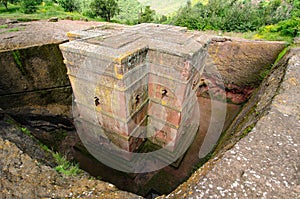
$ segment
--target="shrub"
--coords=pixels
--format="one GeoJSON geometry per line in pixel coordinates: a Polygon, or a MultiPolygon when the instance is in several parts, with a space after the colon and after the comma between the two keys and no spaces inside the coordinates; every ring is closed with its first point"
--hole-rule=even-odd
{"type": "Polygon", "coordinates": [[[66,12],[68,12],[79,11],[80,7],[80,5],[78,1],[76,0],[57,0],[58,4],[62,6],[66,12]]]}
{"type": "Polygon", "coordinates": [[[284,36],[294,37],[299,36],[300,32],[300,18],[293,18],[291,19],[286,20],[279,22],[280,23],[274,25],[270,25],[260,28],[259,32],[262,34],[273,33],[279,33],[279,35],[284,36]]]}
{"type": "Polygon", "coordinates": [[[210,0],[207,4],[198,3],[193,8],[189,2],[188,2],[186,6],[180,9],[176,17],[174,17],[173,24],[187,27],[191,29],[207,30],[209,29],[216,30],[235,31],[242,32],[251,31],[255,30],[263,24],[260,17],[257,9],[252,9],[255,7],[250,3],[232,0],[231,1],[223,0],[210,0]]]}
{"type": "Polygon", "coordinates": [[[21,11],[26,14],[30,14],[36,12],[37,8],[37,6],[39,2],[35,0],[22,0],[21,3],[21,11]]]}
{"type": "Polygon", "coordinates": [[[93,0],[90,5],[91,10],[93,15],[97,17],[100,17],[106,20],[107,21],[111,21],[111,17],[112,19],[120,10],[118,6],[118,1],[116,0],[93,0]]]}
{"type": "Polygon", "coordinates": [[[5,7],[7,11],[8,8],[8,0],[0,0],[0,4],[1,2],[5,7]]]}
{"type": "Polygon", "coordinates": [[[139,19],[139,23],[149,23],[154,21],[155,11],[150,8],[150,6],[146,6],[144,11],[141,11],[139,19]]]}
{"type": "Polygon", "coordinates": [[[187,5],[180,9],[171,21],[171,24],[188,27],[189,29],[208,30],[218,30],[242,32],[255,31],[261,27],[266,25],[279,23],[281,21],[286,21],[278,26],[282,27],[282,33],[284,35],[295,35],[297,30],[297,22],[293,21],[287,21],[293,17],[299,17],[300,13],[300,0],[278,0],[262,1],[258,5],[250,3],[252,1],[226,0],[209,0],[207,4],[202,4],[201,2],[192,7],[189,1],[187,5]],[[285,32],[283,28],[287,28],[285,32]]]}

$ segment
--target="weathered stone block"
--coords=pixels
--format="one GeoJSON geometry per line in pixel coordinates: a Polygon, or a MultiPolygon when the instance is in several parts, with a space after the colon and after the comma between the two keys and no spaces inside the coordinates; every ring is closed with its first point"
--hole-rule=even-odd
{"type": "Polygon", "coordinates": [[[195,126],[195,123],[191,122],[192,118],[191,117],[193,116],[189,115],[189,117],[185,118],[185,121],[177,128],[166,123],[166,122],[159,120],[154,117],[149,117],[148,119],[148,123],[147,138],[151,140],[151,142],[160,146],[171,152],[176,152],[176,150],[181,150],[176,148],[180,146],[179,143],[182,137],[185,133],[193,135],[192,134],[196,133],[192,131],[191,132],[187,131],[193,126],[195,126]]]}
{"type": "Polygon", "coordinates": [[[137,128],[142,127],[144,123],[147,119],[147,112],[148,108],[147,103],[144,103],[140,110],[134,113],[131,117],[124,119],[121,118],[116,115],[108,115],[107,113],[99,111],[96,109],[92,109],[76,101],[78,112],[81,118],[84,118],[84,120],[94,124],[99,125],[109,130],[120,134],[125,136],[134,135],[137,128]]]}
{"type": "Polygon", "coordinates": [[[141,106],[146,102],[148,98],[147,85],[148,80],[147,75],[141,76],[136,76],[140,79],[136,79],[130,78],[126,78],[126,81],[118,80],[111,77],[89,73],[86,75],[80,72],[80,76],[76,77],[69,75],[73,90],[74,95],[77,102],[86,106],[92,109],[96,108],[96,110],[103,112],[109,115],[114,115],[114,116],[124,120],[130,117],[134,112],[138,111],[141,106]],[[100,78],[99,82],[95,82],[100,78]],[[115,82],[115,87],[112,86],[115,82]],[[105,82],[109,82],[106,85],[105,82]],[[127,84],[132,83],[129,85],[127,84]]]}
{"type": "Polygon", "coordinates": [[[188,80],[183,82],[184,81],[180,81],[173,79],[169,79],[163,76],[159,76],[155,74],[149,73],[149,82],[148,93],[149,97],[155,101],[160,101],[163,105],[167,105],[175,108],[180,110],[185,102],[190,96],[195,95],[196,95],[196,88],[199,86],[200,82],[200,74],[195,71],[188,80]]]}
{"type": "Polygon", "coordinates": [[[148,115],[152,117],[160,120],[165,122],[170,125],[175,126],[173,127],[177,128],[183,124],[186,120],[186,118],[189,118],[193,108],[197,108],[195,106],[197,102],[197,96],[193,95],[191,95],[185,102],[181,108],[180,110],[176,109],[174,109],[174,107],[167,106],[157,102],[158,101],[150,100],[149,102],[148,111],[148,115]]]}
{"type": "MultiPolygon", "coordinates": [[[[171,126],[162,131],[168,134],[164,139],[158,131],[152,131],[158,139],[171,144],[170,150],[174,150],[182,133],[183,122],[187,121],[192,97],[195,97],[195,89],[200,82],[199,77],[203,67],[202,45],[193,39],[193,34],[182,32],[183,28],[176,28],[172,26],[157,26],[144,24],[130,28],[125,28],[119,33],[95,29],[91,35],[81,32],[72,35],[83,39],[61,45],[77,104],[80,117],[87,121],[100,126],[110,132],[108,137],[120,148],[130,151],[136,150],[143,139],[139,138],[140,133],[147,125],[147,119],[149,115],[157,120],[164,120],[171,126]],[[161,109],[167,109],[167,115],[165,118],[161,113],[161,109]],[[170,138],[177,140],[172,144],[170,138]],[[166,30],[169,34],[163,34],[166,30]],[[132,139],[133,135],[138,139],[132,139]],[[148,106],[150,100],[152,104],[148,106]]],[[[164,146],[162,142],[155,143],[164,146]]]]}

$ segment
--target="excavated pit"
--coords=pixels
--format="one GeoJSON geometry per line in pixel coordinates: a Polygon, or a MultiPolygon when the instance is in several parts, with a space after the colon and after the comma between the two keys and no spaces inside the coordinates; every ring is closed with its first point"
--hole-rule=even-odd
{"type": "MultiPolygon", "coordinates": [[[[187,152],[176,162],[171,165],[157,171],[139,174],[121,172],[111,168],[100,162],[90,154],[88,153],[77,134],[71,118],[60,116],[55,116],[48,112],[47,108],[41,107],[36,107],[34,112],[44,112],[42,115],[38,113],[32,113],[32,108],[23,108],[18,110],[14,109],[6,112],[14,118],[20,124],[30,130],[35,137],[50,148],[63,154],[70,160],[78,163],[82,169],[101,180],[112,183],[120,189],[135,193],[143,196],[149,198],[154,194],[167,194],[174,190],[179,185],[183,182],[198,168],[208,159],[199,157],[199,147],[202,143],[210,123],[210,99],[201,97],[198,97],[198,101],[201,111],[201,118],[199,130],[187,152]]],[[[225,130],[240,110],[243,105],[227,104],[227,114],[224,128],[225,130]]],[[[145,147],[152,143],[145,143],[145,147]]],[[[220,104],[223,102],[215,102],[220,104]]]]}
{"type": "MultiPolygon", "coordinates": [[[[140,35],[149,35],[149,30],[153,31],[152,37],[158,37],[158,42],[155,47],[147,46],[148,50],[153,51],[163,49],[161,52],[176,50],[180,47],[190,53],[189,45],[193,45],[194,51],[204,53],[207,57],[201,60],[201,68],[193,95],[199,108],[199,125],[195,136],[185,152],[171,164],[161,169],[150,172],[140,173],[128,173],[116,170],[102,163],[90,154],[78,136],[74,122],[74,115],[72,111],[71,90],[69,81],[65,74],[67,73],[62,56],[56,45],[43,46],[46,52],[51,51],[51,54],[35,53],[35,48],[1,52],[0,59],[8,63],[8,68],[2,68],[2,74],[18,74],[1,80],[2,89],[0,95],[0,101],[4,104],[1,108],[23,126],[30,130],[35,137],[50,148],[63,154],[71,161],[78,162],[81,168],[96,177],[104,181],[111,182],[119,188],[149,198],[153,198],[158,195],[169,193],[188,178],[191,174],[210,158],[222,132],[232,125],[232,121],[236,122],[235,117],[242,112],[243,107],[259,86],[263,79],[266,72],[270,70],[278,55],[285,47],[285,43],[277,42],[262,42],[237,39],[206,36],[193,32],[187,32],[183,28],[144,24],[128,28],[101,26],[98,29],[69,33],[70,38],[77,39],[70,44],[75,46],[83,44],[87,37],[95,52],[102,52],[95,49],[95,45],[103,45],[113,50],[129,45],[136,47],[134,42],[141,38],[131,33],[135,31],[140,35]],[[113,35],[121,41],[108,40],[113,35]],[[210,140],[204,142],[207,137],[207,131],[211,134],[210,140]],[[218,74],[214,73],[213,68],[218,70],[218,74]],[[207,147],[200,152],[200,147],[207,147]],[[101,35],[102,39],[95,39],[101,35]],[[57,63],[52,65],[54,59],[57,63]],[[129,36],[124,33],[130,32],[129,36]],[[40,81],[41,77],[45,81],[40,81]]],[[[163,145],[150,139],[141,143],[136,152],[158,151],[163,145]]],[[[101,102],[98,96],[86,96],[91,98],[91,103],[97,107],[101,102]]],[[[140,103],[142,94],[138,94],[131,99],[136,103],[140,103]]],[[[166,90],[162,90],[161,99],[172,92],[166,90]]],[[[68,43],[63,45],[63,52],[67,53],[69,49],[68,43]]],[[[155,59],[159,63],[164,62],[163,58],[157,55],[155,59]]],[[[88,52],[86,45],[83,50],[74,52],[78,55],[83,52],[88,52]]],[[[159,112],[160,108],[156,108],[154,112],[159,112]]],[[[72,61],[66,60],[67,66],[72,61]]],[[[72,63],[80,63],[79,59],[72,63]]],[[[159,105],[164,106],[161,100],[159,105]]]]}

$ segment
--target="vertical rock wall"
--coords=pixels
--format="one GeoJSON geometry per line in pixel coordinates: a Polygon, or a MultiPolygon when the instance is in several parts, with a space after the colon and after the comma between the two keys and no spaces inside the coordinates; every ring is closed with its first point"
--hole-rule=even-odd
{"type": "Polygon", "coordinates": [[[65,105],[71,103],[71,90],[62,56],[57,44],[47,44],[49,45],[36,46],[20,49],[4,51],[0,52],[0,61],[1,65],[0,70],[0,103],[2,108],[12,108],[30,105],[45,105],[53,103],[63,104],[65,105]]]}

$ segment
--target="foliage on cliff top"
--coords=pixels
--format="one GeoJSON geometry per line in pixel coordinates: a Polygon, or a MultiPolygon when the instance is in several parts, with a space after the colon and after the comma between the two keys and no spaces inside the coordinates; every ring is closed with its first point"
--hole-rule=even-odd
{"type": "Polygon", "coordinates": [[[292,38],[299,35],[300,29],[299,25],[300,7],[300,0],[278,0],[262,1],[256,4],[249,0],[241,1],[243,0],[209,0],[206,4],[200,2],[193,6],[190,1],[183,7],[178,10],[177,14],[172,17],[169,21],[170,24],[188,27],[189,29],[204,30],[219,30],[227,32],[240,32],[259,31],[255,38],[260,39],[283,40],[291,42],[292,38]]]}
{"type": "MultiPolygon", "coordinates": [[[[18,19],[20,21],[30,21],[35,20],[48,19],[51,17],[57,17],[60,19],[68,19],[66,18],[77,20],[86,18],[92,20],[90,17],[86,16],[83,15],[78,12],[65,12],[63,8],[59,5],[55,3],[51,2],[46,3],[42,2],[41,4],[37,5],[37,9],[35,13],[27,14],[25,14],[21,12],[20,3],[10,4],[9,3],[7,11],[4,7],[0,7],[0,18],[18,19]]],[[[94,19],[93,20],[101,21],[101,19],[94,19]]]]}
{"type": "Polygon", "coordinates": [[[233,31],[244,32],[258,30],[262,26],[277,23],[284,20],[290,19],[299,7],[295,2],[300,0],[292,1],[283,1],[279,0],[263,1],[258,4],[254,4],[250,1],[224,0],[210,0],[206,5],[200,2],[193,6],[190,1],[183,7],[177,13],[170,22],[175,25],[185,26],[191,29],[206,30],[216,30],[233,31]]]}
{"type": "Polygon", "coordinates": [[[291,19],[285,20],[273,25],[268,25],[260,28],[258,32],[254,37],[260,39],[258,38],[269,40],[281,40],[289,42],[287,43],[292,43],[294,37],[300,36],[300,18],[293,18],[291,19]]]}

